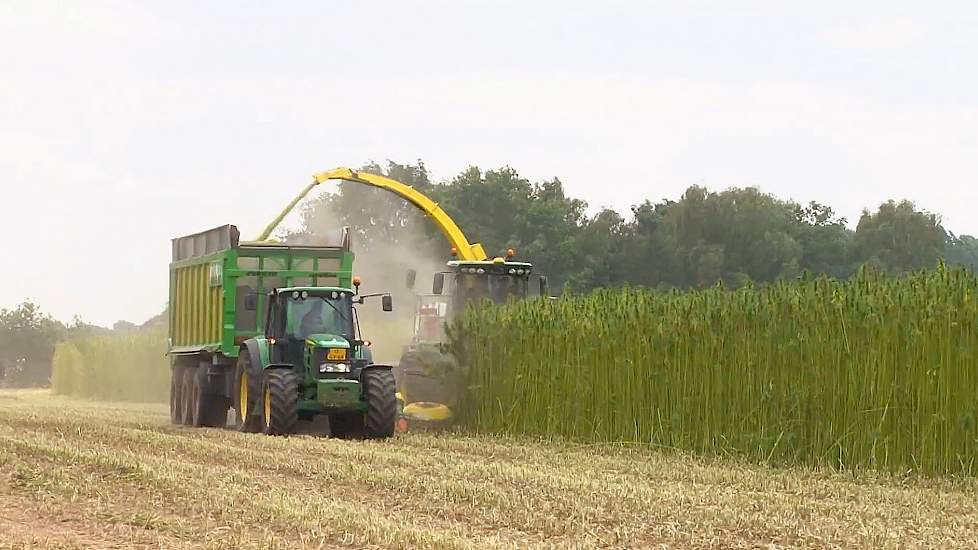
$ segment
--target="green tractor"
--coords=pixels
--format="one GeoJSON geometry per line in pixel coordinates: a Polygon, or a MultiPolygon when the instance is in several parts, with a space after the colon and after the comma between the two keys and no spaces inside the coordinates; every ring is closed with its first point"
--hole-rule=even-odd
{"type": "Polygon", "coordinates": [[[241,242],[236,227],[229,225],[173,240],[173,259],[170,266],[170,322],[168,352],[171,362],[170,420],[175,424],[222,427],[228,423],[228,411],[233,408],[233,425],[241,431],[288,434],[298,429],[298,422],[327,416],[333,436],[383,438],[393,435],[398,411],[392,366],[375,364],[368,343],[361,339],[354,305],[372,297],[381,297],[384,311],[393,310],[390,294],[359,295],[360,280],[352,275],[353,257],[347,228],[322,238],[316,245],[287,244],[266,240],[241,242]]]}
{"type": "Polygon", "coordinates": [[[246,340],[239,355],[235,373],[237,392],[235,426],[242,431],[261,431],[270,435],[291,434],[299,419],[310,420],[318,414],[328,415],[331,433],[335,436],[346,437],[386,438],[393,434],[397,412],[395,380],[390,366],[374,364],[367,343],[357,338],[358,330],[353,303],[363,304],[366,297],[381,296],[384,312],[393,310],[389,294],[358,296],[350,289],[323,287],[293,287],[273,290],[269,295],[266,334],[246,340]]]}

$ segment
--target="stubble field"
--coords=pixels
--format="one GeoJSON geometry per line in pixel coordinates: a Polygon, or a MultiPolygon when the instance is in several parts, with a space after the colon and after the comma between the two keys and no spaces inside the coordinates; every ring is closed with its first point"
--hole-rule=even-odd
{"type": "Polygon", "coordinates": [[[978,548],[978,485],[972,480],[906,478],[868,474],[857,475],[751,466],[734,459],[705,460],[671,452],[616,446],[592,446],[451,434],[409,434],[384,442],[344,441],[312,436],[276,438],[217,429],[194,429],[169,425],[165,406],[97,403],[60,398],[43,391],[0,391],[0,548],[524,548],[528,547],[743,548],[771,547],[924,548],[978,548]]]}

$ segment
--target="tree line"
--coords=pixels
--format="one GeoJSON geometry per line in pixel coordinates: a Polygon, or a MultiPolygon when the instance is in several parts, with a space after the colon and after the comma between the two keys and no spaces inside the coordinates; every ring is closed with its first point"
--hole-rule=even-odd
{"type": "MultiPolygon", "coordinates": [[[[490,255],[502,254],[509,247],[517,249],[519,258],[534,262],[537,273],[549,275],[553,288],[585,293],[596,288],[629,285],[662,290],[700,288],[721,283],[732,289],[751,282],[764,283],[811,273],[846,279],[865,263],[895,275],[932,267],[941,259],[978,270],[978,238],[947,232],[937,215],[919,210],[909,201],[888,201],[872,211],[864,211],[853,230],[828,206],[814,202],[804,205],[775,197],[756,188],[733,188],[717,191],[694,185],[676,200],[645,201],[632,207],[627,218],[608,208],[588,215],[586,203],[567,195],[559,178],[533,183],[509,167],[484,171],[472,166],[448,181],[433,182],[425,164],[370,163],[361,169],[382,174],[413,186],[435,200],[462,227],[468,238],[482,243],[490,255]]],[[[304,204],[300,229],[291,235],[313,237],[318,233],[347,224],[354,232],[359,265],[383,266],[386,278],[400,277],[392,250],[400,250],[399,257],[447,259],[447,244],[435,227],[412,206],[389,192],[353,184],[340,184],[336,193],[324,194],[304,204]]],[[[109,330],[87,324],[77,317],[70,323],[58,322],[29,300],[14,309],[0,309],[0,385],[31,386],[48,382],[54,345],[60,340],[109,330]]],[[[117,331],[134,330],[136,325],[121,320],[112,328],[117,331]]],[[[165,324],[165,311],[142,326],[165,324]]]]}
{"type": "MultiPolygon", "coordinates": [[[[52,361],[56,344],[65,339],[90,337],[99,334],[110,333],[109,329],[87,323],[76,315],[70,323],[64,323],[52,317],[30,299],[11,309],[0,309],[0,387],[31,387],[48,385],[52,372],[52,361]]],[[[125,321],[117,321],[110,330],[118,332],[132,331],[152,325],[159,325],[164,315],[160,314],[141,326],[125,321]]]]}
{"type": "MultiPolygon", "coordinates": [[[[484,171],[472,166],[448,181],[433,182],[425,163],[403,164],[389,161],[383,166],[373,162],[361,168],[409,184],[434,199],[458,224],[471,240],[481,242],[491,256],[512,247],[557,285],[580,293],[603,287],[627,285],[661,289],[701,288],[722,282],[728,288],[809,274],[823,274],[842,279],[850,277],[861,265],[869,264],[894,275],[934,267],[940,259],[978,269],[978,238],[956,235],[943,228],[939,215],[917,209],[909,200],[887,201],[874,210],[864,210],[854,229],[829,206],[815,202],[801,204],[776,197],[753,187],[716,191],[693,185],[678,199],[648,200],[633,206],[627,218],[608,208],[589,215],[585,202],[567,195],[559,178],[533,183],[509,167],[484,171]]],[[[354,231],[358,250],[362,255],[396,246],[445,257],[445,240],[415,208],[389,192],[344,182],[334,194],[324,194],[304,206],[300,233],[310,235],[337,225],[349,225],[354,231]]]]}

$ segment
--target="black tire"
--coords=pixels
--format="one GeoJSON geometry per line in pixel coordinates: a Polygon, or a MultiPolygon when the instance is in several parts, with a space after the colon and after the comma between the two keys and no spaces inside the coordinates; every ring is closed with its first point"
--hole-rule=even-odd
{"type": "Polygon", "coordinates": [[[194,381],[197,373],[197,369],[191,366],[187,366],[184,370],[181,387],[181,424],[190,426],[193,425],[193,399],[194,381]]]}
{"type": "Polygon", "coordinates": [[[210,403],[205,415],[206,426],[222,428],[226,427],[228,422],[228,413],[230,406],[228,399],[222,397],[212,396],[210,403]]]}
{"type": "Polygon", "coordinates": [[[299,377],[294,371],[285,369],[268,369],[263,372],[262,395],[262,431],[267,435],[285,435],[293,433],[298,422],[299,402],[299,377]]]}
{"type": "Polygon", "coordinates": [[[194,377],[191,401],[192,418],[191,422],[194,427],[223,427],[227,420],[227,404],[224,398],[208,392],[207,373],[207,367],[201,365],[196,371],[194,377]]]}
{"type": "Polygon", "coordinates": [[[362,437],[364,426],[364,414],[357,412],[346,412],[344,413],[336,413],[329,416],[329,428],[330,436],[336,438],[349,439],[362,437]]]}
{"type": "Polygon", "coordinates": [[[183,378],[185,369],[185,365],[178,361],[173,366],[171,370],[170,408],[170,418],[171,424],[177,425],[182,424],[182,392],[183,378]]]}
{"type": "Polygon", "coordinates": [[[246,350],[242,350],[239,356],[235,372],[234,384],[232,394],[232,406],[235,410],[234,419],[234,427],[239,431],[252,433],[258,432],[260,428],[258,418],[254,413],[258,405],[257,400],[260,390],[255,374],[251,366],[250,356],[246,350]],[[246,379],[242,387],[242,378],[246,379]],[[244,387],[244,396],[242,391],[244,387]]]}
{"type": "Polygon", "coordinates": [[[361,376],[361,382],[367,406],[367,410],[364,416],[364,436],[369,439],[389,438],[394,434],[397,415],[396,386],[394,375],[389,369],[369,368],[364,371],[361,376]]]}

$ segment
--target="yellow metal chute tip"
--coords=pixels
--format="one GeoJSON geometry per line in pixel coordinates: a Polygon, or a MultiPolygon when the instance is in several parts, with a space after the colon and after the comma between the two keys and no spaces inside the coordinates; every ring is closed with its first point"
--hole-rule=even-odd
{"type": "Polygon", "coordinates": [[[428,402],[417,402],[406,405],[403,410],[404,416],[417,420],[429,422],[440,422],[450,420],[453,416],[451,409],[444,404],[428,402]]]}

